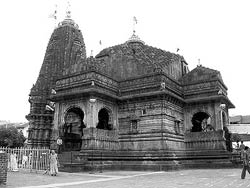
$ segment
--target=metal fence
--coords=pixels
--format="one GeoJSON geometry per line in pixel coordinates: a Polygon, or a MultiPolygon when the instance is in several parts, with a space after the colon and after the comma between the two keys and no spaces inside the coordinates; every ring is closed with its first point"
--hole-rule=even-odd
{"type": "Polygon", "coordinates": [[[46,170],[50,169],[49,168],[50,150],[46,148],[12,148],[0,147],[0,151],[2,150],[8,154],[8,170],[13,171],[17,171],[21,169],[33,171],[46,170]]]}

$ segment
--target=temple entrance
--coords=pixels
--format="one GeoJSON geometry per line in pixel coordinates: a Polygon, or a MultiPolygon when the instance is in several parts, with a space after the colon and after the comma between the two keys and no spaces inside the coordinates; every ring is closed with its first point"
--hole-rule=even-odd
{"type": "Polygon", "coordinates": [[[78,107],[74,107],[70,109],[69,109],[66,114],[64,120],[65,118],[65,123],[63,127],[63,150],[66,151],[77,151],[81,149],[82,138],[83,134],[83,128],[85,128],[86,127],[83,122],[84,115],[83,111],[79,108],[78,107]]]}
{"type": "Polygon", "coordinates": [[[98,116],[98,123],[96,127],[98,129],[112,130],[112,124],[110,122],[110,117],[111,119],[109,111],[105,108],[103,108],[99,111],[98,116]]]}
{"type": "Polygon", "coordinates": [[[192,126],[191,132],[203,132],[214,131],[214,129],[212,125],[211,124],[211,118],[207,113],[203,112],[199,112],[195,114],[194,113],[192,120],[193,128],[192,126]]]}

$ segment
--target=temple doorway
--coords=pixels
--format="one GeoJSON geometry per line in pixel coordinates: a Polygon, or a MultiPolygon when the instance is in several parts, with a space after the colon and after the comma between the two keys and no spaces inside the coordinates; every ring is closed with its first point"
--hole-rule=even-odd
{"type": "Polygon", "coordinates": [[[80,108],[76,107],[72,107],[74,108],[70,108],[65,115],[65,123],[63,127],[63,150],[66,151],[78,151],[82,148],[81,147],[83,132],[83,128],[87,127],[83,124],[84,115],[83,111],[80,108]]]}
{"type": "Polygon", "coordinates": [[[191,130],[191,132],[204,132],[213,131],[214,129],[212,125],[211,124],[211,118],[207,113],[203,112],[199,112],[195,114],[194,114],[192,118],[192,122],[193,126],[191,130]]]}
{"type": "Polygon", "coordinates": [[[97,129],[112,130],[112,126],[110,122],[111,116],[110,117],[110,112],[105,108],[103,108],[99,111],[98,116],[98,123],[96,127],[97,129]]]}

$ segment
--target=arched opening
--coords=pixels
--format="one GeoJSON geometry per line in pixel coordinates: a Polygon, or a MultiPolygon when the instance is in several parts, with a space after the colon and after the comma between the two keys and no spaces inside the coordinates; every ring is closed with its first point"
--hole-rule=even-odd
{"type": "Polygon", "coordinates": [[[99,111],[98,116],[98,123],[96,127],[97,129],[112,130],[112,125],[110,121],[111,118],[110,115],[109,111],[105,108],[103,108],[99,111]]]}
{"type": "Polygon", "coordinates": [[[81,139],[83,135],[83,131],[82,129],[86,127],[83,122],[84,115],[83,111],[79,108],[77,107],[73,107],[68,110],[64,117],[65,123],[63,127],[63,135],[64,150],[80,150],[81,148],[82,139],[81,139]]]}
{"type": "Polygon", "coordinates": [[[203,112],[199,112],[195,114],[194,113],[192,120],[193,128],[192,126],[191,132],[204,132],[213,131],[214,129],[212,125],[211,124],[211,118],[207,113],[203,112]]]}

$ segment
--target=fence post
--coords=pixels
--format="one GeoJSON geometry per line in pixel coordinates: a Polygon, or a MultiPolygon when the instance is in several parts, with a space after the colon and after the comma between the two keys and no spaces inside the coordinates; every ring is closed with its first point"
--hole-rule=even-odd
{"type": "Polygon", "coordinates": [[[7,181],[7,153],[3,151],[0,151],[0,184],[4,184],[5,185],[7,181]]]}

